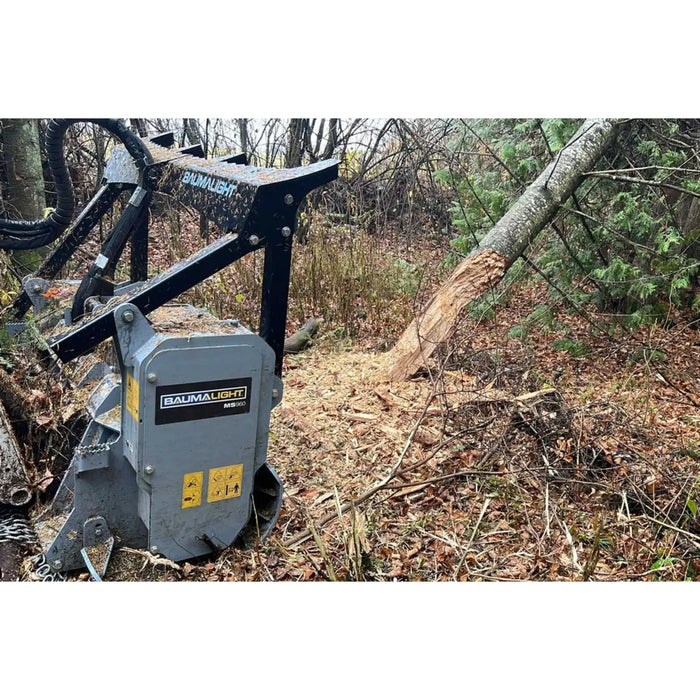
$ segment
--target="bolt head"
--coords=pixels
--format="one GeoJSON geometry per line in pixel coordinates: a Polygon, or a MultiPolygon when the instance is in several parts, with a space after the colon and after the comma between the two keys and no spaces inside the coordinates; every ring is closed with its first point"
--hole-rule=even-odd
{"type": "Polygon", "coordinates": [[[32,287],[32,288],[35,293],[39,293],[42,291],[42,287],[40,283],[35,283],[32,287]]]}
{"type": "Polygon", "coordinates": [[[155,469],[152,465],[146,465],[144,469],[144,473],[148,475],[150,475],[154,473],[155,469]]]}
{"type": "Polygon", "coordinates": [[[286,194],[284,197],[284,203],[290,206],[294,203],[294,198],[292,194],[286,194]]]}
{"type": "Polygon", "coordinates": [[[279,396],[279,390],[275,388],[274,390],[273,388],[272,394],[273,398],[278,398],[279,396]]]}
{"type": "Polygon", "coordinates": [[[257,245],[259,242],[259,238],[258,236],[253,234],[248,238],[250,245],[257,245]]]}
{"type": "Polygon", "coordinates": [[[150,552],[155,555],[159,553],[159,551],[158,547],[154,545],[150,547],[150,552]]]}
{"type": "Polygon", "coordinates": [[[282,236],[286,238],[290,236],[292,232],[290,227],[286,226],[281,229],[282,236]]]}
{"type": "Polygon", "coordinates": [[[157,379],[157,375],[154,373],[149,373],[147,376],[147,381],[150,383],[155,383],[157,379]]]}
{"type": "Polygon", "coordinates": [[[54,569],[60,570],[62,567],[62,560],[58,559],[54,559],[51,564],[54,569]]]}
{"type": "Polygon", "coordinates": [[[133,311],[127,309],[127,310],[122,313],[122,319],[125,323],[129,323],[133,322],[134,318],[134,315],[133,311]]]}

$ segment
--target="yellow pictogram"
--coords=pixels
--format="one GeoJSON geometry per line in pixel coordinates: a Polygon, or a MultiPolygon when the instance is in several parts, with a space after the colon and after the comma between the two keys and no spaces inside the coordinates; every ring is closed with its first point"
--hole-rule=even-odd
{"type": "Polygon", "coordinates": [[[126,407],[128,411],[137,422],[139,419],[139,385],[138,383],[131,374],[127,374],[126,389],[126,407]]]}
{"type": "Polygon", "coordinates": [[[213,468],[209,470],[208,493],[207,501],[210,503],[228,499],[236,498],[241,495],[242,486],[243,464],[238,464],[224,467],[213,468]]]}
{"type": "Polygon", "coordinates": [[[181,508],[189,508],[201,505],[203,481],[204,471],[185,474],[183,478],[182,503],[181,508]]]}

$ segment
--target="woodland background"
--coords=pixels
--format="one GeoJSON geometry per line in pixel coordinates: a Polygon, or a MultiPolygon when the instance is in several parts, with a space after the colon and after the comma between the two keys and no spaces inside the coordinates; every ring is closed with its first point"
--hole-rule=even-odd
{"type": "MultiPolygon", "coordinates": [[[[421,370],[400,385],[384,379],[380,359],[454,269],[564,147],[582,122],[575,119],[129,119],[141,136],[173,129],[180,144],[201,143],[208,157],[243,150],[255,165],[290,167],[334,156],[341,163],[339,180],[309,197],[299,221],[290,299],[290,334],[314,315],[323,324],[312,348],[285,360],[285,402],[275,416],[270,450],[286,486],[285,508],[277,533],[252,555],[234,552],[211,561],[181,566],[145,561],[150,578],[292,580],[696,580],[700,574],[698,356],[700,245],[699,119],[626,119],[594,169],[494,289],[470,303],[450,337],[421,370]]],[[[42,149],[43,120],[2,120],[0,218],[41,218],[54,196],[42,149]]],[[[36,392],[36,418],[24,427],[26,456],[47,499],[66,464],[76,430],[65,418],[71,397],[52,393],[31,366],[5,346],[5,369],[36,392]]],[[[188,300],[256,328],[262,264],[253,254],[188,293],[188,300]]],[[[153,205],[152,275],[197,249],[220,233],[203,217],[161,197],[153,205]]],[[[89,124],[72,129],[67,153],[79,203],[87,203],[101,177],[112,142],[89,124]]],[[[2,304],[9,304],[21,278],[38,264],[36,254],[2,255],[2,304]]],[[[92,248],[68,270],[77,275],[93,259],[108,228],[97,230],[92,248]]],[[[115,575],[132,579],[141,566],[125,560],[115,575]]]]}

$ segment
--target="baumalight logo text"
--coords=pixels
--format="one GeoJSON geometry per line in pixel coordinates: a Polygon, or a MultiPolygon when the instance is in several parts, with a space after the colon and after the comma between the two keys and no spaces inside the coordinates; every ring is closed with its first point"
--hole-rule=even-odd
{"type": "Polygon", "coordinates": [[[243,401],[247,398],[247,387],[233,387],[210,390],[196,391],[177,393],[162,395],[160,398],[160,409],[167,409],[187,406],[200,405],[232,401],[230,402],[243,401]]]}
{"type": "Polygon", "coordinates": [[[225,180],[213,177],[202,173],[191,171],[187,171],[183,174],[182,183],[201,188],[219,194],[230,197],[236,189],[236,185],[225,180]]]}

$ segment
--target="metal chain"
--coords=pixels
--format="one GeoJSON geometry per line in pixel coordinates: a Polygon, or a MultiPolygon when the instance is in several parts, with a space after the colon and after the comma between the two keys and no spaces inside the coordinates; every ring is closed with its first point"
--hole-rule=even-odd
{"type": "Polygon", "coordinates": [[[29,546],[37,544],[37,535],[28,519],[22,514],[8,507],[0,505],[0,543],[7,542],[29,546]]]}
{"type": "Polygon", "coordinates": [[[119,441],[121,435],[118,431],[114,438],[105,442],[91,445],[78,445],[75,449],[75,453],[81,456],[85,456],[110,450],[113,445],[119,441]]]}
{"type": "Polygon", "coordinates": [[[32,564],[34,568],[34,573],[44,582],[63,581],[67,581],[67,576],[52,569],[43,553],[32,558],[32,564]]]}
{"type": "MultiPolygon", "coordinates": [[[[0,544],[8,542],[31,548],[38,544],[38,537],[30,522],[25,515],[7,506],[0,505],[0,544]]],[[[54,571],[48,563],[44,554],[40,554],[32,557],[31,561],[34,572],[42,581],[66,581],[67,577],[59,572],[54,571]]]]}

